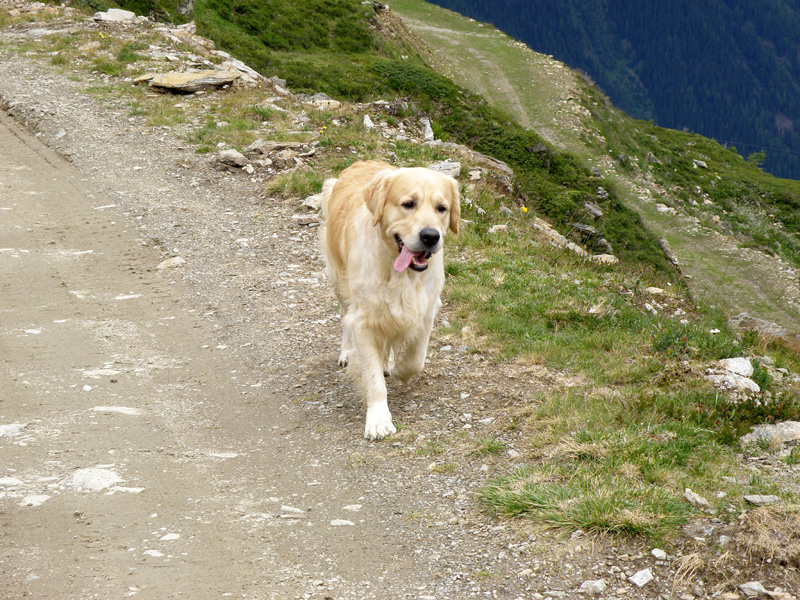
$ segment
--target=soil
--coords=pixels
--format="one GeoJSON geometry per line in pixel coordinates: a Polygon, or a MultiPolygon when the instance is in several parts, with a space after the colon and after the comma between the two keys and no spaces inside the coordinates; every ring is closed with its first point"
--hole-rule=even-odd
{"type": "MultiPolygon", "coordinates": [[[[508,407],[535,392],[573,384],[567,376],[538,367],[499,362],[490,354],[463,351],[436,326],[428,368],[407,386],[390,381],[390,404],[401,432],[377,444],[364,441],[362,409],[336,363],[340,331],[335,301],[324,278],[314,230],[290,218],[300,207],[264,196],[264,182],[241,171],[217,170],[169,128],[149,127],[120,101],[87,96],[86,85],[22,56],[4,52],[0,68],[0,226],[0,288],[3,300],[0,332],[0,596],[5,598],[84,599],[90,598],[421,599],[584,597],[582,582],[604,578],[610,583],[604,597],[659,598],[683,589],[674,552],[660,560],[638,541],[576,536],[567,540],[516,522],[513,527],[484,513],[474,495],[486,479],[514,465],[514,455],[482,457],[469,453],[478,438],[491,432],[513,450],[524,443],[503,423],[508,407]],[[627,577],[648,567],[656,579],[639,589],[627,577]],[[433,456],[420,451],[433,439],[446,449],[433,456]],[[162,262],[176,256],[186,261],[173,267],[162,262]]],[[[762,578],[768,588],[793,579],[784,567],[773,566],[762,578]]],[[[696,596],[712,595],[713,585],[692,582],[696,596]]],[[[723,528],[713,523],[695,536],[719,535],[723,528]]]]}

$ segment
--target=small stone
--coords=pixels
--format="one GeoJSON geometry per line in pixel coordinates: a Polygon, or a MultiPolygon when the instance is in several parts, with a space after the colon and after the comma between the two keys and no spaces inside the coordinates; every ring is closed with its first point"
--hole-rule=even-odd
{"type": "Polygon", "coordinates": [[[298,514],[305,514],[305,511],[301,509],[286,505],[282,505],[280,508],[281,513],[298,514]]]}
{"type": "Polygon", "coordinates": [[[684,494],[684,498],[694,506],[698,508],[705,509],[710,507],[708,500],[692,491],[690,488],[686,488],[684,494]]]}
{"type": "Polygon", "coordinates": [[[73,488],[77,491],[86,492],[95,492],[100,491],[123,481],[116,473],[108,469],[96,468],[85,468],[76,470],[73,474],[62,482],[62,485],[73,488]]]}
{"type": "Polygon", "coordinates": [[[52,497],[50,495],[34,495],[26,496],[18,506],[39,506],[52,497]]]}
{"type": "Polygon", "coordinates": [[[245,156],[236,150],[232,149],[228,149],[221,151],[217,160],[221,163],[227,165],[242,167],[250,162],[245,156]]]}
{"type": "Polygon", "coordinates": [[[156,268],[159,270],[174,268],[183,265],[186,261],[181,256],[175,256],[164,260],[159,263],[156,268]]]}
{"type": "Polygon", "coordinates": [[[435,136],[431,126],[431,122],[427,119],[422,119],[421,122],[424,128],[424,141],[433,141],[435,136]]]}
{"type": "Polygon", "coordinates": [[[739,588],[742,593],[749,598],[762,596],[768,594],[768,592],[760,582],[755,581],[751,581],[744,584],[739,585],[739,588]]]}
{"type": "Polygon", "coordinates": [[[316,194],[307,197],[303,202],[302,205],[307,208],[311,210],[319,210],[321,206],[322,198],[322,194],[316,194]]]}
{"type": "Polygon", "coordinates": [[[330,525],[335,527],[340,526],[353,526],[356,524],[353,522],[348,520],[340,519],[334,519],[330,521],[330,525]]]}
{"type": "Polygon", "coordinates": [[[767,506],[776,504],[780,502],[780,497],[773,495],[747,495],[743,498],[749,503],[758,506],[767,506]]]}
{"type": "Polygon", "coordinates": [[[588,580],[583,582],[580,589],[593,594],[599,594],[605,591],[607,587],[606,581],[603,578],[598,580],[588,580]]]}
{"type": "Polygon", "coordinates": [[[172,541],[176,540],[180,538],[180,534],[174,533],[169,533],[159,538],[159,541],[172,541]]]}
{"type": "Polygon", "coordinates": [[[364,115],[363,122],[364,127],[368,129],[369,130],[374,129],[375,126],[374,123],[369,116],[370,115],[364,115]]]}
{"type": "Polygon", "coordinates": [[[147,550],[142,553],[145,555],[157,558],[159,557],[163,557],[164,555],[163,553],[157,550],[147,550]]]}
{"type": "Polygon", "coordinates": [[[513,458],[517,458],[521,455],[520,454],[518,451],[511,449],[509,449],[507,453],[510,458],[515,459],[513,458]]]}
{"type": "Polygon", "coordinates": [[[489,228],[488,233],[493,234],[499,233],[503,232],[503,233],[507,232],[508,229],[506,225],[495,225],[489,228]]]}
{"type": "Polygon", "coordinates": [[[667,556],[667,553],[661,549],[657,548],[654,548],[651,552],[652,555],[658,560],[666,560],[667,556]]]}
{"type": "Polygon", "coordinates": [[[651,570],[648,568],[639,571],[627,579],[640,588],[652,581],[653,581],[654,577],[651,570]]]}
{"type": "Polygon", "coordinates": [[[0,487],[15,487],[23,485],[23,481],[15,477],[0,477],[0,487]]]}

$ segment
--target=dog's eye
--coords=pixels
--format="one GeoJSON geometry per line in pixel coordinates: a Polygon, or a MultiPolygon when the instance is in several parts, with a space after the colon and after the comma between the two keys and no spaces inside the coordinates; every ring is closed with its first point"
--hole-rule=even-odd
{"type": "Polygon", "coordinates": [[[444,205],[438,205],[436,209],[438,213],[443,213],[447,212],[448,208],[444,205]]]}
{"type": "Polygon", "coordinates": [[[404,208],[409,209],[413,209],[416,205],[415,201],[413,200],[409,200],[400,205],[404,208]]]}

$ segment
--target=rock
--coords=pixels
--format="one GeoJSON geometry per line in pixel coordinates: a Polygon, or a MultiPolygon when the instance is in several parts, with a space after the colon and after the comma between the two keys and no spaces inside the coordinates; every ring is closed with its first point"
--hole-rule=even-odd
{"type": "Polygon", "coordinates": [[[39,495],[32,495],[24,497],[18,506],[39,506],[52,497],[44,494],[39,495]]]}
{"type": "Polygon", "coordinates": [[[748,378],[752,376],[754,371],[752,364],[749,359],[742,357],[734,358],[723,359],[719,361],[720,367],[729,372],[748,378]]]}
{"type": "Polygon", "coordinates": [[[456,161],[448,160],[437,163],[428,165],[429,169],[442,173],[451,177],[456,178],[460,175],[461,167],[461,163],[456,161]]]}
{"type": "Polygon", "coordinates": [[[594,236],[598,235],[598,230],[591,226],[576,222],[571,224],[572,229],[576,230],[579,234],[582,240],[586,240],[594,236]]]}
{"type": "Polygon", "coordinates": [[[684,494],[684,498],[691,504],[696,507],[703,509],[709,508],[710,504],[705,498],[694,492],[689,488],[686,488],[684,494]]]}
{"type": "Polygon", "coordinates": [[[661,549],[655,548],[651,551],[652,556],[653,556],[658,560],[666,560],[667,556],[667,553],[661,549]]]}
{"type": "Polygon", "coordinates": [[[62,485],[73,488],[77,491],[93,492],[100,491],[115,484],[123,481],[116,473],[108,469],[94,468],[77,469],[73,474],[62,482],[62,485]]]}
{"type": "Polygon", "coordinates": [[[0,487],[17,487],[23,485],[23,481],[15,477],[7,476],[9,477],[0,477],[0,487]]]}
{"type": "Polygon", "coordinates": [[[431,126],[430,119],[425,118],[421,120],[421,122],[424,128],[424,132],[423,137],[424,137],[424,141],[428,142],[429,141],[433,141],[435,136],[431,126]]]}
{"type": "Polygon", "coordinates": [[[743,444],[754,443],[763,440],[772,444],[781,444],[800,439],[800,422],[794,421],[787,421],[773,425],[769,424],[754,426],[752,432],[741,437],[740,440],[743,444]]]}
{"type": "Polygon", "coordinates": [[[369,130],[374,129],[375,126],[369,115],[364,115],[363,120],[363,126],[369,130]]]}
{"type": "Polygon", "coordinates": [[[303,226],[315,225],[320,223],[320,219],[318,215],[314,214],[295,214],[291,217],[296,224],[303,226]]]}
{"type": "Polygon", "coordinates": [[[93,20],[97,22],[131,22],[136,20],[136,14],[130,11],[115,8],[111,8],[104,12],[98,12],[93,15],[93,20]]]}
{"type": "Polygon", "coordinates": [[[217,157],[217,161],[222,164],[238,167],[242,167],[251,162],[245,156],[236,150],[232,149],[227,149],[220,152],[219,156],[217,157]]]}
{"type": "Polygon", "coordinates": [[[168,533],[158,539],[160,540],[158,541],[172,541],[176,540],[180,538],[180,534],[176,533],[168,533]]]}
{"type": "Polygon", "coordinates": [[[313,95],[299,94],[297,97],[303,104],[310,105],[320,111],[327,110],[332,110],[340,107],[341,103],[335,100],[326,94],[322,93],[317,93],[313,95]]]}
{"type": "Polygon", "coordinates": [[[596,204],[586,201],[584,204],[584,209],[590,216],[596,220],[602,219],[603,214],[602,210],[596,204]]]}
{"type": "Polygon", "coordinates": [[[507,232],[507,228],[508,229],[506,225],[494,225],[488,229],[488,233],[490,234],[503,233],[507,232]]]}
{"type": "Polygon", "coordinates": [[[186,260],[179,256],[175,256],[164,260],[158,264],[156,268],[159,270],[162,270],[176,267],[185,264],[186,260]]]}
{"type": "Polygon", "coordinates": [[[639,571],[627,579],[632,583],[633,583],[640,588],[654,580],[654,577],[651,570],[648,568],[639,571]]]}
{"type": "Polygon", "coordinates": [[[157,74],[151,73],[146,73],[133,78],[132,81],[133,85],[137,85],[143,83],[151,81],[157,74]]]}
{"type": "Polygon", "coordinates": [[[693,159],[693,167],[696,168],[700,167],[698,168],[708,169],[707,165],[704,161],[695,159],[694,161],[693,159]]]}
{"type": "Polygon", "coordinates": [[[741,394],[760,393],[760,386],[750,379],[733,373],[709,373],[704,376],[705,379],[714,383],[717,387],[725,389],[741,394]]]}
{"type": "Polygon", "coordinates": [[[768,593],[761,583],[756,581],[752,581],[744,584],[739,585],[739,589],[746,597],[751,598],[760,596],[768,593]]]}
{"type": "Polygon", "coordinates": [[[583,582],[580,589],[593,594],[599,594],[605,591],[607,585],[605,579],[600,579],[598,580],[588,580],[583,582]]]}
{"type": "Polygon", "coordinates": [[[321,207],[322,198],[322,194],[317,194],[306,197],[302,204],[303,206],[312,210],[319,210],[321,207]]]}
{"type": "Polygon", "coordinates": [[[646,287],[644,291],[649,294],[652,295],[660,295],[664,293],[664,291],[662,288],[654,287],[646,287]]]}
{"type": "Polygon", "coordinates": [[[232,71],[233,70],[237,70],[247,75],[258,82],[263,77],[256,71],[240,60],[223,51],[215,50],[211,53],[224,59],[224,62],[220,65],[223,69],[232,71]]]}
{"type": "Polygon", "coordinates": [[[6,436],[10,437],[16,435],[22,431],[26,426],[27,428],[27,423],[12,423],[14,424],[0,425],[0,437],[4,437],[6,436]]]}
{"type": "Polygon", "coordinates": [[[172,72],[156,75],[150,80],[149,85],[154,88],[182,93],[193,93],[198,91],[218,88],[231,84],[243,74],[238,71],[200,70],[192,72],[172,72]]]}
{"type": "Polygon", "coordinates": [[[774,495],[744,495],[744,500],[749,503],[758,506],[767,506],[776,504],[780,502],[780,498],[774,495]]]}
{"type": "Polygon", "coordinates": [[[619,259],[613,255],[604,253],[605,254],[600,254],[591,256],[590,259],[593,262],[600,264],[610,265],[614,265],[619,263],[619,259]]]}
{"type": "Polygon", "coordinates": [[[334,519],[330,521],[331,526],[337,527],[340,526],[353,526],[356,524],[353,522],[348,520],[340,519],[334,519]]]}

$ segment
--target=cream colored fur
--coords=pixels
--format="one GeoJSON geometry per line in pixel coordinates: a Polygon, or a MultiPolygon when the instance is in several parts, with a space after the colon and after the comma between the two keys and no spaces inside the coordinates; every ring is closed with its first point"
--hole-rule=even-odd
{"type": "Polygon", "coordinates": [[[405,381],[423,369],[434,318],[441,304],[440,297],[444,282],[442,241],[448,229],[457,233],[460,213],[458,185],[454,179],[428,169],[419,168],[399,169],[378,161],[356,162],[343,171],[338,179],[327,180],[324,185],[322,206],[325,225],[320,234],[321,247],[326,261],[326,272],[340,302],[343,333],[339,365],[348,367],[348,372],[361,388],[366,409],[365,437],[372,441],[396,432],[388,406],[384,370],[391,367],[391,375],[405,381]],[[399,272],[393,268],[400,254],[397,239],[416,254],[411,266],[399,272]],[[424,257],[426,251],[431,252],[427,262],[424,257]]]}

